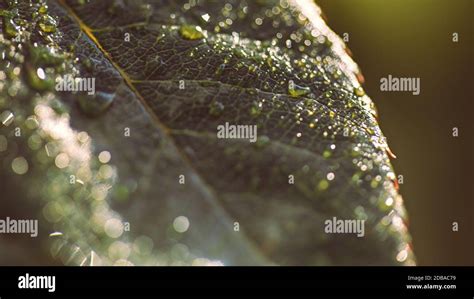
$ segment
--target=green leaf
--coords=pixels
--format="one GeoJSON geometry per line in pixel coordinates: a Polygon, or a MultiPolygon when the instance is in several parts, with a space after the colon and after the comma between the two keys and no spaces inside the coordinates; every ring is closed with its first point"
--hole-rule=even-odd
{"type": "MultiPolygon", "coordinates": [[[[0,88],[0,120],[6,124],[0,129],[1,190],[6,190],[0,215],[19,218],[38,217],[41,227],[39,239],[22,238],[8,241],[27,253],[33,243],[38,250],[26,264],[119,265],[189,265],[212,264],[236,265],[359,265],[414,264],[403,201],[396,188],[395,175],[389,160],[390,150],[377,123],[374,104],[361,87],[358,67],[347,54],[343,43],[321,19],[319,8],[310,1],[130,1],[12,1],[0,5],[2,20],[0,88]],[[365,220],[365,235],[325,233],[326,222],[335,218],[345,220],[365,220]],[[95,79],[95,93],[58,91],[57,79],[66,76],[95,79]],[[227,124],[257,126],[258,140],[218,138],[218,128],[227,124]]],[[[6,247],[1,263],[21,263],[21,253],[6,247]]]]}

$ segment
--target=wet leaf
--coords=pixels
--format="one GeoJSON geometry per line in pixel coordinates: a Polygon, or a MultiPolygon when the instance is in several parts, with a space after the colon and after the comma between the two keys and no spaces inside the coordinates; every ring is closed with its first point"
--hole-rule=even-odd
{"type": "Polygon", "coordinates": [[[97,265],[101,264],[190,265],[370,265],[414,263],[402,200],[394,183],[395,176],[388,157],[389,148],[378,126],[373,103],[360,86],[358,68],[345,51],[345,46],[321,19],[319,8],[310,1],[126,1],[73,1],[10,1],[0,4],[2,20],[0,86],[0,107],[3,126],[0,131],[1,187],[3,191],[1,216],[38,217],[41,227],[39,239],[0,237],[23,250],[2,249],[2,263],[97,265]],[[365,235],[325,233],[326,221],[334,219],[365,220],[365,235]],[[247,139],[219,139],[218,127],[228,125],[258,126],[255,144],[247,139]],[[33,244],[39,249],[26,261],[20,255],[33,244]]]}

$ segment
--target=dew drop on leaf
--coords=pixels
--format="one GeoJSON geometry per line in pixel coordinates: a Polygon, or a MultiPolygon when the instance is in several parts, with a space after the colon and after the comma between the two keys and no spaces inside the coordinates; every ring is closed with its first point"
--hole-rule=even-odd
{"type": "Polygon", "coordinates": [[[0,115],[0,122],[5,126],[9,126],[14,120],[14,116],[12,112],[7,110],[5,111],[3,111],[0,115]]]}
{"type": "Polygon", "coordinates": [[[226,66],[226,64],[221,64],[216,70],[215,74],[219,76],[221,75],[226,66]]]}
{"type": "Polygon", "coordinates": [[[41,68],[35,68],[32,64],[28,63],[26,63],[26,73],[27,81],[31,88],[36,89],[34,90],[40,91],[51,90],[54,86],[54,82],[51,78],[47,77],[43,69],[41,68]]]}
{"type": "Polygon", "coordinates": [[[98,92],[94,95],[83,95],[79,96],[78,104],[82,112],[87,116],[94,117],[98,116],[104,112],[110,107],[114,100],[115,94],[103,92],[98,92]]]}
{"type": "Polygon", "coordinates": [[[288,85],[288,91],[290,96],[295,97],[300,97],[309,94],[311,91],[312,90],[308,87],[300,86],[290,81],[288,85]]]}
{"type": "Polygon", "coordinates": [[[180,216],[176,218],[175,219],[173,222],[173,227],[177,232],[182,233],[186,232],[188,229],[190,224],[188,218],[184,216],[180,216]]]}
{"type": "Polygon", "coordinates": [[[45,4],[44,4],[40,6],[38,10],[39,13],[42,14],[46,14],[48,10],[48,6],[45,4]]]}
{"type": "Polygon", "coordinates": [[[39,23],[39,26],[42,31],[46,33],[53,33],[55,32],[57,27],[57,23],[55,19],[48,15],[45,15],[39,23]]]}
{"type": "Polygon", "coordinates": [[[324,179],[320,181],[317,186],[317,190],[320,191],[325,191],[329,186],[329,182],[326,180],[324,179]]]}
{"type": "Polygon", "coordinates": [[[201,14],[201,18],[204,22],[208,23],[206,22],[209,22],[210,18],[210,15],[207,13],[202,15],[201,14]]]}
{"type": "Polygon", "coordinates": [[[12,162],[12,169],[16,174],[21,175],[22,175],[28,172],[28,164],[27,160],[23,157],[16,157],[12,162]]]}
{"type": "Polygon", "coordinates": [[[323,157],[327,159],[328,158],[331,156],[331,151],[327,150],[326,149],[323,153],[323,157]]]}
{"type": "Polygon", "coordinates": [[[65,59],[65,57],[54,52],[53,50],[46,47],[39,46],[35,46],[28,44],[27,52],[28,58],[34,64],[42,65],[43,67],[54,66],[61,64],[65,59]]]}
{"type": "Polygon", "coordinates": [[[180,35],[185,39],[191,40],[195,40],[204,38],[204,35],[201,28],[202,27],[190,25],[182,25],[179,30],[180,35]]]}
{"type": "Polygon", "coordinates": [[[365,95],[365,92],[363,88],[359,86],[359,87],[354,88],[354,93],[356,96],[361,97],[365,95]]]}
{"type": "Polygon", "coordinates": [[[7,37],[12,38],[18,35],[19,33],[20,27],[10,18],[4,17],[3,28],[4,26],[4,32],[6,33],[7,37]]]}

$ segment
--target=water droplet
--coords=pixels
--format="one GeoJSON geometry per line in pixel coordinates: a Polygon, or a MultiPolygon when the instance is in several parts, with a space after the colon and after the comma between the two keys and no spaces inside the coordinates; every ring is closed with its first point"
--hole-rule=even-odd
{"type": "Polygon", "coordinates": [[[379,183],[377,180],[373,179],[372,179],[370,184],[371,188],[378,188],[376,187],[380,184],[379,183]]]}
{"type": "Polygon", "coordinates": [[[334,180],[335,176],[336,175],[332,172],[329,172],[326,177],[328,181],[330,181],[334,180]]]}
{"type": "Polygon", "coordinates": [[[40,6],[38,10],[39,13],[42,14],[46,14],[48,10],[48,6],[45,4],[44,4],[40,6]]]}
{"type": "Polygon", "coordinates": [[[323,157],[327,159],[328,158],[331,156],[331,151],[327,150],[326,149],[323,153],[323,157]]]}
{"type": "Polygon", "coordinates": [[[207,12],[206,14],[201,15],[201,17],[204,22],[208,22],[210,20],[210,16],[207,12]]]}
{"type": "Polygon", "coordinates": [[[56,31],[57,25],[57,21],[52,17],[48,15],[44,15],[40,21],[39,22],[39,26],[42,31],[46,33],[53,33],[56,31]]]}
{"type": "Polygon", "coordinates": [[[62,169],[67,167],[69,165],[70,161],[70,160],[69,156],[65,153],[60,153],[60,154],[56,156],[55,160],[55,164],[58,168],[62,169]]]}
{"type": "Polygon", "coordinates": [[[34,115],[29,117],[25,120],[25,125],[28,129],[33,130],[39,127],[39,123],[37,118],[34,115]]]}
{"type": "Polygon", "coordinates": [[[64,55],[60,55],[53,50],[47,47],[38,46],[34,46],[28,43],[27,51],[27,55],[29,60],[35,65],[40,65],[43,67],[56,66],[62,63],[65,59],[64,55]]]}
{"type": "Polygon", "coordinates": [[[122,222],[118,219],[113,218],[108,220],[107,220],[104,226],[104,230],[107,235],[112,238],[118,238],[122,235],[124,231],[124,227],[122,222]]]}
{"type": "Polygon", "coordinates": [[[247,58],[248,55],[247,54],[243,48],[236,48],[235,51],[236,56],[240,58],[247,58]]]}
{"type": "Polygon", "coordinates": [[[215,74],[219,76],[221,75],[226,66],[226,64],[221,64],[216,70],[215,74]]]}
{"type": "Polygon", "coordinates": [[[179,216],[178,218],[177,216],[173,222],[173,227],[177,232],[182,233],[186,232],[188,229],[190,224],[188,218],[184,216],[179,216]]]}
{"type": "Polygon", "coordinates": [[[38,78],[41,78],[39,79],[44,80],[46,77],[46,75],[43,69],[42,68],[38,68],[37,70],[37,74],[38,78]]]}
{"type": "Polygon", "coordinates": [[[88,95],[80,95],[78,102],[80,108],[83,113],[89,116],[94,117],[98,116],[104,112],[110,107],[114,100],[115,94],[108,93],[102,92],[98,92],[92,96],[88,95]]]}
{"type": "Polygon", "coordinates": [[[320,181],[317,186],[317,190],[320,191],[325,191],[329,186],[329,182],[326,180],[324,179],[320,181]]]}
{"type": "Polygon", "coordinates": [[[16,157],[12,162],[12,169],[16,174],[21,175],[22,175],[28,172],[28,164],[27,160],[23,157],[16,157]]]}
{"type": "Polygon", "coordinates": [[[28,144],[29,148],[33,150],[37,150],[41,148],[42,144],[42,140],[40,136],[36,134],[34,134],[28,138],[28,144]]]}
{"type": "Polygon", "coordinates": [[[359,86],[359,87],[354,88],[354,94],[359,97],[361,97],[365,95],[365,92],[362,87],[359,86]]]}
{"type": "Polygon", "coordinates": [[[12,18],[4,17],[3,25],[4,29],[5,34],[6,32],[7,37],[11,38],[16,37],[19,33],[20,27],[14,22],[12,18]]]}
{"type": "Polygon", "coordinates": [[[0,119],[1,123],[5,126],[9,126],[14,120],[14,116],[12,112],[7,110],[5,111],[3,111],[0,115],[0,119]]]}
{"type": "Polygon", "coordinates": [[[288,85],[288,91],[291,97],[298,97],[306,95],[310,93],[311,91],[312,90],[308,87],[299,86],[292,81],[290,81],[288,85]]]}
{"type": "Polygon", "coordinates": [[[43,69],[41,68],[35,68],[31,63],[27,62],[25,67],[26,69],[26,75],[28,84],[34,89],[38,90],[39,91],[52,90],[54,86],[54,82],[51,78],[47,77],[43,69]]]}
{"type": "Polygon", "coordinates": [[[407,257],[408,257],[408,253],[407,250],[402,250],[397,254],[396,258],[398,262],[402,262],[406,261],[407,257]]]}
{"type": "Polygon", "coordinates": [[[197,26],[189,25],[182,25],[179,30],[180,35],[181,35],[184,39],[193,40],[201,39],[205,37],[201,27],[197,26]]]}
{"type": "Polygon", "coordinates": [[[391,180],[395,180],[396,178],[395,173],[391,171],[387,173],[386,177],[391,180]]]}
{"type": "Polygon", "coordinates": [[[49,237],[59,237],[63,236],[63,233],[61,232],[54,232],[50,234],[49,237]]]}
{"type": "Polygon", "coordinates": [[[110,161],[111,157],[111,155],[109,151],[102,151],[98,156],[99,161],[104,164],[108,163],[110,161]]]}

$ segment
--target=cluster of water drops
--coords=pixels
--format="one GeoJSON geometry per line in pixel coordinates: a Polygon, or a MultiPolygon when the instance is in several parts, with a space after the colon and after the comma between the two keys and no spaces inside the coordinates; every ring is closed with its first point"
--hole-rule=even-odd
{"type": "MultiPolygon", "coordinates": [[[[0,76],[0,155],[3,170],[12,175],[7,179],[15,180],[28,187],[24,194],[14,195],[23,200],[43,200],[41,215],[51,224],[41,224],[51,231],[49,241],[52,255],[67,265],[129,265],[138,264],[161,265],[217,265],[221,263],[194,256],[186,245],[178,242],[169,248],[157,247],[151,238],[144,235],[134,236],[128,233],[128,223],[109,206],[111,199],[126,201],[135,187],[118,183],[117,171],[111,163],[113,159],[110,151],[102,150],[95,153],[93,143],[87,132],[79,132],[71,129],[69,109],[54,90],[55,79],[66,74],[76,76],[79,72],[75,65],[78,61],[72,53],[60,48],[56,41],[59,36],[57,19],[48,14],[48,7],[45,1],[31,1],[24,3],[10,1],[8,9],[1,10],[3,29],[0,35],[0,53],[2,57],[0,76]],[[25,16],[31,16],[33,21],[27,22],[25,16]]],[[[112,100],[109,94],[103,95],[99,92],[92,100],[79,95],[75,97],[81,110],[88,115],[97,115],[109,107],[112,100]]],[[[177,234],[184,234],[191,224],[185,216],[177,216],[170,226],[177,234]]]]}
{"type": "MultiPolygon", "coordinates": [[[[290,4],[283,0],[273,7],[254,12],[244,0],[237,6],[228,1],[217,15],[213,12],[199,13],[200,24],[180,24],[180,12],[173,13],[169,18],[178,25],[170,28],[185,41],[196,45],[196,49],[189,52],[189,58],[196,62],[208,55],[221,59],[208,72],[210,80],[230,84],[235,84],[226,72],[243,73],[248,79],[238,86],[247,90],[254,100],[247,106],[249,116],[264,125],[269,111],[290,111],[279,115],[278,123],[282,128],[295,127],[290,140],[293,145],[315,146],[322,158],[337,164],[339,156],[350,155],[352,164],[357,170],[352,173],[351,183],[369,189],[382,189],[390,195],[382,203],[372,202],[389,214],[380,221],[380,233],[385,233],[387,225],[398,231],[406,230],[401,217],[401,199],[390,184],[394,177],[383,150],[387,149],[386,142],[375,124],[373,104],[359,84],[335,57],[342,55],[328,50],[336,42],[329,33],[312,29],[306,16],[289,8],[290,4]],[[276,29],[273,37],[259,35],[266,28],[276,29]],[[239,28],[248,22],[253,30],[242,33],[239,28]],[[339,146],[340,140],[351,142],[350,148],[339,146]]],[[[29,11],[34,21],[30,24],[18,16],[18,2],[12,1],[9,9],[0,11],[4,35],[0,35],[1,54],[4,66],[0,72],[0,121],[4,132],[0,136],[0,151],[9,154],[3,161],[11,161],[10,169],[18,176],[45,174],[48,179],[47,186],[38,186],[38,180],[31,179],[31,190],[42,190],[42,198],[55,198],[46,201],[43,215],[59,229],[50,236],[56,239],[51,252],[66,264],[110,264],[129,265],[133,263],[146,264],[212,263],[191,255],[186,245],[178,243],[168,252],[157,252],[152,240],[147,235],[131,239],[125,231],[124,220],[109,207],[107,199],[117,178],[114,167],[108,163],[113,159],[109,151],[104,150],[94,156],[91,150],[90,137],[84,132],[70,130],[68,113],[52,90],[55,75],[75,71],[71,54],[63,51],[54,43],[58,24],[56,18],[49,16],[46,2],[30,3],[29,11]],[[15,100],[29,97],[33,103],[29,110],[20,107],[15,100]],[[15,127],[20,128],[23,135],[19,142],[13,140],[15,127]],[[31,42],[31,33],[40,37],[42,42],[31,42]],[[95,234],[84,233],[79,227],[91,230],[95,234]]],[[[313,192],[320,194],[331,191],[331,185],[343,177],[335,167],[316,173],[313,192]]],[[[112,98],[108,94],[98,98],[104,101],[91,102],[83,98],[78,101],[82,111],[94,115],[110,106],[112,98]]],[[[171,225],[176,233],[185,233],[191,224],[185,216],[177,216],[171,225]]],[[[209,115],[219,118],[226,110],[225,104],[217,100],[209,105],[209,115]]],[[[409,249],[407,243],[402,241],[396,259],[400,262],[407,260],[409,249]]],[[[181,7],[184,15],[191,13],[199,6],[199,1],[188,1],[181,7]]],[[[275,137],[265,131],[257,146],[262,149],[275,137]]],[[[353,212],[363,218],[370,212],[357,207],[353,212]]],[[[108,13],[115,14],[120,5],[116,0],[108,13]]],[[[127,199],[129,190],[125,188],[121,194],[127,199]]],[[[311,171],[303,166],[302,172],[311,171]]]]}
{"type": "MultiPolygon", "coordinates": [[[[265,82],[254,91],[248,91],[254,95],[260,95],[261,99],[252,102],[248,111],[252,118],[263,118],[283,107],[291,111],[290,115],[281,114],[280,127],[287,128],[295,125],[303,128],[295,133],[292,143],[297,145],[300,140],[304,146],[309,146],[305,134],[309,134],[309,140],[315,136],[327,141],[327,148],[321,151],[321,156],[326,159],[337,161],[335,155],[336,143],[344,140],[352,142],[351,148],[344,148],[338,155],[350,156],[355,169],[349,183],[365,190],[384,190],[388,195],[383,194],[378,198],[387,198],[382,201],[372,202],[378,208],[389,213],[379,224],[380,233],[386,233],[387,227],[406,233],[406,228],[400,216],[404,214],[401,196],[397,194],[394,174],[387,156],[394,157],[389,148],[386,140],[378,127],[376,119],[377,114],[374,105],[361,86],[361,77],[354,63],[350,60],[342,43],[332,32],[323,32],[313,27],[303,13],[297,13],[296,17],[285,0],[263,12],[249,10],[247,5],[234,6],[230,3],[226,4],[218,14],[202,14],[200,25],[181,25],[179,31],[183,39],[198,41],[208,45],[211,51],[207,50],[206,55],[215,55],[223,58],[211,76],[217,81],[230,83],[223,72],[230,69],[235,73],[242,73],[241,68],[252,78],[259,78],[258,82],[265,82]],[[258,40],[260,30],[264,33],[266,24],[275,29],[276,35],[272,38],[265,36],[264,41],[258,40]],[[255,31],[238,32],[239,24],[243,20],[247,21],[255,31]],[[296,24],[296,29],[286,30],[296,24]],[[266,93],[278,94],[270,97],[266,93]],[[292,104],[288,105],[288,100],[293,100],[292,104]]],[[[317,174],[318,179],[315,186],[315,192],[326,192],[338,177],[335,171],[317,174]]],[[[216,100],[209,105],[209,114],[217,118],[224,113],[225,104],[216,100]]],[[[409,250],[408,240],[404,240],[396,257],[397,262],[406,262],[409,250]]],[[[190,14],[194,6],[192,0],[184,8],[185,13],[190,14]]],[[[202,52],[199,48],[189,54],[198,60],[202,52]]],[[[271,133],[263,132],[266,140],[271,133]]],[[[253,89],[245,84],[240,86],[244,88],[253,89]]]]}

